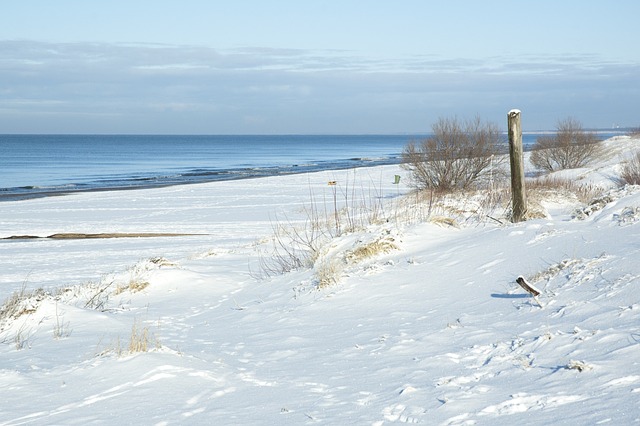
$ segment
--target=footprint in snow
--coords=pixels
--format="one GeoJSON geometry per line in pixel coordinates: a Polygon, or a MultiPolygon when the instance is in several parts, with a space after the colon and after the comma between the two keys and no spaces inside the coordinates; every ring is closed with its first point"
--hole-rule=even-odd
{"type": "Polygon", "coordinates": [[[414,423],[419,423],[419,418],[416,416],[424,413],[424,409],[417,407],[408,407],[402,404],[396,404],[383,409],[383,415],[385,420],[392,422],[398,422],[416,424],[414,423]]]}
{"type": "Polygon", "coordinates": [[[538,410],[548,408],[553,408],[564,405],[581,401],[587,398],[579,395],[562,395],[558,396],[538,395],[528,395],[525,393],[520,393],[512,395],[510,399],[501,403],[489,406],[480,411],[479,415],[484,416],[498,416],[526,412],[532,410],[538,410]]]}

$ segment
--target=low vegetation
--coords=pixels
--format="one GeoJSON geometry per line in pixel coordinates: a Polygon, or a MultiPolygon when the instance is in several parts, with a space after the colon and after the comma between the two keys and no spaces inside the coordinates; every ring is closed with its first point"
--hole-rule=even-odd
{"type": "MultiPolygon", "coordinates": [[[[373,184],[367,188],[357,188],[346,178],[344,182],[331,182],[320,196],[310,191],[309,204],[303,207],[303,219],[294,221],[287,218],[279,219],[273,223],[272,249],[261,257],[260,272],[253,274],[258,278],[273,276],[302,268],[316,268],[324,278],[339,270],[334,262],[325,262],[320,259],[327,244],[331,241],[344,235],[364,230],[370,225],[384,223],[390,220],[390,214],[386,211],[381,190],[373,184]]],[[[321,278],[324,283],[332,280],[321,278]]]]}
{"type": "Polygon", "coordinates": [[[403,167],[410,172],[411,179],[414,186],[419,189],[432,189],[443,192],[459,189],[470,189],[480,181],[489,177],[503,157],[498,155],[504,151],[505,137],[496,124],[482,122],[479,117],[462,123],[455,118],[440,118],[432,127],[433,136],[418,142],[410,142],[405,148],[402,154],[403,167]]]}
{"type": "Polygon", "coordinates": [[[539,199],[551,199],[560,197],[565,198],[574,198],[578,203],[586,205],[603,192],[603,188],[591,184],[578,182],[572,179],[546,175],[544,176],[525,180],[528,194],[539,199]]]}
{"type": "Polygon", "coordinates": [[[137,319],[133,324],[129,340],[128,351],[131,354],[141,352],[147,352],[152,349],[158,349],[162,346],[159,341],[147,326],[142,326],[137,319]]]}
{"type": "MultiPolygon", "coordinates": [[[[389,234],[389,230],[400,232],[404,227],[419,223],[430,223],[444,227],[457,227],[487,223],[504,224],[510,220],[510,191],[506,179],[489,186],[466,190],[459,190],[443,193],[427,189],[415,190],[404,196],[395,198],[376,216],[368,216],[368,221],[359,217],[361,227],[337,234],[335,230],[335,213],[330,209],[325,209],[317,204],[304,210],[322,212],[326,215],[318,214],[315,219],[295,222],[289,220],[278,222],[273,226],[274,232],[272,250],[264,253],[261,258],[261,271],[255,278],[263,278],[305,268],[313,269],[315,276],[316,287],[321,288],[338,283],[342,275],[350,268],[357,268],[359,264],[370,261],[392,251],[399,250],[401,246],[395,237],[389,234]],[[356,230],[359,238],[353,237],[356,230]]],[[[590,199],[592,194],[597,194],[599,188],[580,185],[568,179],[539,178],[530,180],[531,190],[531,217],[546,217],[547,213],[537,200],[552,196],[574,199],[579,202],[590,199]]],[[[341,220],[348,216],[353,218],[358,215],[345,206],[337,212],[341,220]]]]}
{"type": "Polygon", "coordinates": [[[27,314],[34,313],[37,308],[37,303],[46,297],[46,292],[41,288],[31,291],[27,290],[25,281],[20,290],[14,292],[3,304],[0,308],[0,331],[2,331],[6,322],[20,317],[27,314]]]}
{"type": "MultiPolygon", "coordinates": [[[[150,285],[146,277],[150,270],[166,267],[177,267],[178,265],[162,257],[154,257],[138,263],[120,276],[105,277],[100,283],[89,282],[84,284],[49,290],[38,288],[34,290],[27,290],[27,279],[20,289],[8,297],[0,307],[0,342],[13,344],[18,350],[30,347],[30,339],[35,330],[48,321],[52,324],[53,338],[57,340],[69,337],[72,331],[69,322],[65,320],[62,308],[65,304],[75,304],[84,308],[108,312],[115,312],[124,310],[123,301],[112,303],[113,297],[140,292],[150,285]],[[47,318],[34,322],[34,315],[43,304],[51,304],[54,313],[47,318]]],[[[160,346],[158,339],[150,332],[148,327],[141,327],[137,321],[133,325],[128,346],[124,350],[118,342],[105,352],[125,353],[144,352],[160,346]]]]}
{"type": "Polygon", "coordinates": [[[139,353],[143,353],[155,350],[161,349],[162,346],[159,340],[148,326],[142,325],[140,319],[135,319],[131,329],[128,341],[124,345],[119,335],[106,347],[101,347],[100,342],[96,351],[96,356],[110,356],[123,357],[139,353]]]}
{"type": "MultiPolygon", "coordinates": [[[[473,224],[492,223],[503,224],[511,220],[511,190],[507,172],[503,166],[508,156],[502,149],[506,144],[496,126],[484,123],[478,119],[462,123],[455,119],[441,119],[433,126],[434,136],[423,141],[409,143],[404,150],[402,167],[408,171],[413,191],[386,203],[379,202],[383,195],[381,188],[370,189],[368,195],[340,183],[333,182],[327,197],[311,194],[309,205],[304,210],[307,218],[302,221],[277,221],[274,226],[273,251],[262,256],[261,277],[268,276],[303,268],[314,269],[317,287],[323,287],[338,282],[348,268],[392,250],[400,249],[394,240],[384,240],[384,231],[377,236],[370,233],[393,229],[399,231],[409,225],[427,222],[446,227],[457,227],[473,224]],[[344,236],[356,231],[370,236],[369,242],[336,249],[343,244],[344,236]]],[[[531,156],[533,163],[542,170],[548,172],[565,168],[581,167],[598,158],[603,153],[599,141],[592,133],[585,131],[577,120],[570,118],[559,122],[556,135],[539,139],[531,156]]],[[[569,201],[578,206],[589,207],[604,191],[601,187],[567,178],[544,175],[526,180],[528,203],[527,219],[548,217],[545,201],[569,201]]],[[[628,175],[640,175],[640,153],[624,167],[628,175]]]]}
{"type": "Polygon", "coordinates": [[[629,136],[633,138],[640,138],[640,127],[634,127],[636,128],[632,128],[628,133],[629,136]]]}
{"type": "Polygon", "coordinates": [[[623,184],[636,185],[640,185],[640,151],[637,151],[634,156],[623,165],[621,171],[621,180],[623,184]]]}
{"type": "Polygon", "coordinates": [[[547,172],[551,172],[559,170],[578,168],[586,166],[602,154],[602,150],[600,145],[600,141],[594,133],[584,130],[581,123],[577,119],[569,117],[558,122],[555,135],[551,136],[545,136],[538,138],[532,149],[530,160],[533,166],[540,170],[547,172]]]}

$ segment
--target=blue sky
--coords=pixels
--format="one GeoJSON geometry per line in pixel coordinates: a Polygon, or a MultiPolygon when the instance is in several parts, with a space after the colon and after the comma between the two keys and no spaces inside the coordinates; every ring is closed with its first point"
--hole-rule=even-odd
{"type": "Polygon", "coordinates": [[[572,115],[587,127],[640,126],[640,25],[640,3],[636,0],[601,1],[585,0],[491,1],[364,0],[290,1],[239,0],[229,1],[146,1],[26,0],[4,4],[0,20],[0,133],[185,133],[189,134],[358,133],[401,133],[426,132],[439,117],[479,117],[502,125],[510,108],[522,109],[524,130],[552,129],[559,120],[572,115]]]}

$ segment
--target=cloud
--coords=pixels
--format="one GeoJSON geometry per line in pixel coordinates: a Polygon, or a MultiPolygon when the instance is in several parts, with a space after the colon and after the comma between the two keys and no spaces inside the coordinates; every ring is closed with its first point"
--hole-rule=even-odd
{"type": "Polygon", "coordinates": [[[619,123],[637,119],[631,113],[639,107],[640,64],[606,61],[591,55],[535,56],[502,56],[483,59],[451,58],[429,55],[395,58],[362,57],[350,51],[259,48],[215,49],[206,47],[156,44],[54,43],[16,40],[0,42],[0,125],[9,132],[24,132],[34,128],[43,132],[63,130],[68,132],[275,133],[396,132],[426,130],[438,116],[476,114],[499,122],[511,107],[520,107],[537,128],[552,127],[557,119],[578,111],[583,122],[610,123],[615,115],[619,123]]]}

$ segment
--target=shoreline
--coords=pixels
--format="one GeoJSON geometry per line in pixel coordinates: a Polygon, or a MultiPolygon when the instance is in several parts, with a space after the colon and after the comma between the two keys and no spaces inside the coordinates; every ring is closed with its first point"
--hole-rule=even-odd
{"type": "MultiPolygon", "coordinates": [[[[112,151],[99,151],[99,156],[86,159],[67,146],[67,153],[74,161],[68,160],[69,172],[42,178],[39,167],[17,169],[11,170],[5,187],[0,188],[0,203],[7,201],[19,201],[88,192],[115,191],[160,188],[171,186],[300,174],[328,170],[338,170],[402,164],[402,147],[406,145],[406,140],[389,139],[388,144],[383,135],[382,142],[374,137],[369,141],[352,140],[349,136],[343,140],[333,140],[324,145],[333,155],[320,150],[316,145],[327,141],[297,137],[284,140],[281,144],[274,145],[274,153],[267,149],[273,138],[260,137],[249,140],[249,148],[255,150],[245,161],[231,142],[217,139],[202,141],[200,137],[193,139],[190,153],[177,155],[168,149],[173,146],[167,143],[170,139],[158,137],[140,141],[136,139],[131,141],[135,149],[128,151],[119,145],[122,155],[143,156],[156,144],[165,150],[152,159],[166,165],[151,169],[146,161],[130,160],[139,166],[108,171],[100,169],[101,162],[95,158],[118,162],[118,158],[112,158],[112,151]],[[258,160],[263,153],[273,159],[277,153],[283,155],[276,162],[282,165],[268,164],[258,160]],[[206,158],[206,162],[195,154],[204,147],[213,149],[206,158]],[[230,162],[220,160],[228,154],[223,148],[231,149],[230,162]],[[362,149],[349,147],[351,142],[362,143],[362,149]],[[289,150],[298,150],[305,155],[289,155],[289,150]],[[11,173],[22,176],[19,180],[11,179],[11,173]],[[71,170],[78,177],[70,177],[71,170]],[[380,143],[386,147],[381,151],[380,143]]],[[[528,134],[530,140],[525,141],[524,150],[528,152],[538,132],[528,134]]],[[[106,137],[107,141],[124,142],[118,138],[106,137]]],[[[72,149],[82,140],[77,138],[71,144],[72,149]]],[[[40,144],[40,139],[36,137],[31,143],[40,144]]],[[[604,134],[612,138],[614,132],[604,134]]],[[[44,171],[49,163],[45,162],[44,171]]]]}
{"type": "Polygon", "coordinates": [[[28,187],[0,189],[0,203],[14,201],[24,201],[43,198],[63,196],[82,193],[143,190],[197,184],[265,178],[277,176],[287,176],[334,170],[339,171],[344,170],[401,164],[400,156],[379,160],[350,159],[347,161],[358,161],[358,164],[338,165],[334,164],[330,167],[308,167],[303,170],[304,166],[300,166],[284,169],[274,173],[258,173],[258,171],[270,170],[266,168],[250,169],[255,173],[251,174],[220,173],[204,175],[210,178],[204,177],[200,179],[168,182],[146,183],[135,185],[118,185],[111,187],[106,186],[86,187],[60,187],[60,189],[48,188],[38,192],[34,187],[34,192],[24,193],[7,191],[11,189],[19,189],[28,190],[28,187]],[[299,167],[301,170],[294,170],[299,167]]]}

